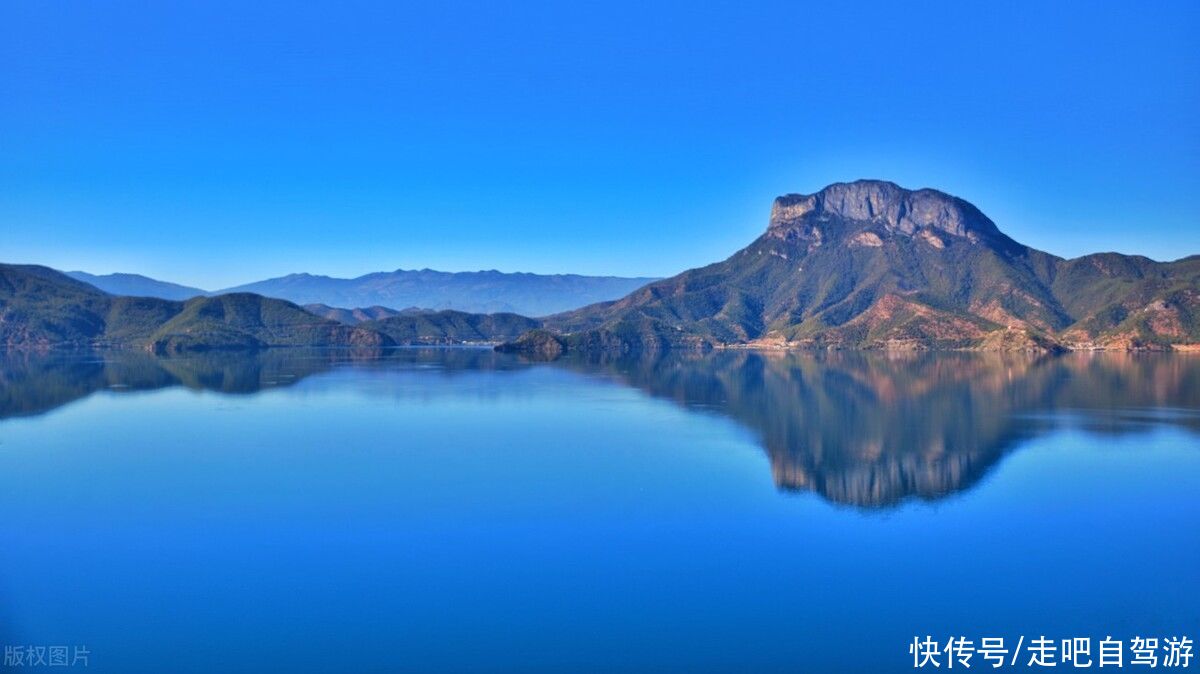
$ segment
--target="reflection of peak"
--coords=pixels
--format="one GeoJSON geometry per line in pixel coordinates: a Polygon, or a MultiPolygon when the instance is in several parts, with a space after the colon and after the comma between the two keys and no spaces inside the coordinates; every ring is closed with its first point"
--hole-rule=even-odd
{"type": "Polygon", "coordinates": [[[1170,406],[1200,409],[1200,361],[1185,357],[1128,355],[1040,357],[1021,355],[954,353],[800,353],[725,351],[705,355],[670,353],[651,359],[594,357],[591,361],[560,361],[573,367],[614,371],[632,385],[685,406],[721,411],[759,434],[776,486],[786,491],[811,491],[832,502],[871,508],[892,506],[911,499],[935,500],[972,487],[1009,452],[1033,435],[1069,423],[1092,431],[1124,433],[1166,423],[1200,433],[1200,416],[1192,414],[1123,417],[1112,410],[1170,406]]]}
{"type": "Polygon", "coordinates": [[[867,507],[890,506],[911,496],[932,501],[970,487],[1010,448],[1011,443],[999,442],[991,447],[974,451],[943,452],[932,456],[926,453],[897,451],[881,447],[870,447],[865,453],[876,457],[825,465],[813,462],[814,455],[810,453],[768,450],[773,480],[779,489],[793,491],[811,490],[834,502],[867,507]]]}

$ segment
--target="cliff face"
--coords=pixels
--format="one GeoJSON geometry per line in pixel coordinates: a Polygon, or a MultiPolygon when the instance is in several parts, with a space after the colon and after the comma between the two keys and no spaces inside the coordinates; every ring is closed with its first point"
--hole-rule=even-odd
{"type": "Polygon", "coordinates": [[[1200,257],[1166,263],[1109,253],[1068,261],[1023,245],[1006,236],[986,215],[966,201],[931,189],[907,190],[889,182],[867,180],[834,184],[812,195],[792,194],[775,199],[766,233],[726,260],[651,284],[620,300],[546,318],[545,326],[574,336],[571,343],[668,346],[733,345],[880,348],[969,348],[993,350],[1051,350],[1061,348],[1163,348],[1200,342],[1200,257]]]}
{"type": "Polygon", "coordinates": [[[926,189],[910,191],[886,181],[858,181],[831,185],[818,193],[809,195],[791,194],[777,198],[772,206],[768,235],[784,238],[803,232],[811,223],[834,218],[875,224],[886,231],[912,235],[924,230],[978,241],[982,238],[995,241],[1005,238],[994,223],[968,202],[934,190],[926,189]]]}

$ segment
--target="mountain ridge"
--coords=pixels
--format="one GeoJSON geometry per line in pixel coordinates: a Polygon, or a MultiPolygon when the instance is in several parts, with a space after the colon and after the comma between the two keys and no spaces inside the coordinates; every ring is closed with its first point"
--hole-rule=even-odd
{"type": "Polygon", "coordinates": [[[399,312],[417,308],[432,310],[456,310],[471,313],[517,313],[523,315],[544,315],[581,307],[599,301],[618,298],[658,277],[595,276],[576,274],[538,274],[527,272],[501,272],[493,269],[467,272],[444,272],[426,268],[418,270],[377,271],[350,278],[342,278],[305,272],[297,272],[211,291],[130,273],[94,274],[77,270],[63,273],[113,295],[185,300],[197,296],[214,296],[239,292],[247,292],[289,301],[299,305],[323,305],[330,308],[318,310],[328,314],[337,309],[336,320],[353,319],[354,312],[383,314],[382,310],[399,312]]]}
{"type": "Polygon", "coordinates": [[[575,274],[541,274],[487,270],[471,272],[445,272],[428,269],[416,270],[399,269],[391,272],[373,272],[349,279],[305,273],[295,273],[231,287],[218,292],[249,292],[288,300],[298,304],[322,304],[335,307],[361,307],[380,306],[396,309],[411,307],[438,310],[453,310],[471,313],[514,313],[526,316],[541,316],[576,308],[599,301],[619,298],[633,290],[658,279],[651,277],[590,276],[575,274]]]}

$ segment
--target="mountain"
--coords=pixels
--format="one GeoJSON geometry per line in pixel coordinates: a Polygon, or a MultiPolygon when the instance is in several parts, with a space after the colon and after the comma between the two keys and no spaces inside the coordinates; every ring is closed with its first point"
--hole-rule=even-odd
{"type": "Polygon", "coordinates": [[[92,286],[45,267],[30,265],[0,265],[0,347],[23,347],[79,346],[108,343],[110,331],[134,340],[147,337],[161,322],[174,313],[174,303],[164,300],[142,298],[138,300],[129,299],[119,302],[113,297],[92,286]]]}
{"type": "Polygon", "coordinates": [[[428,311],[415,308],[397,310],[381,306],[376,306],[350,309],[318,304],[306,304],[302,307],[310,313],[348,325],[356,325],[366,321],[377,320],[405,313],[428,311]]]}
{"type": "Polygon", "coordinates": [[[301,305],[322,304],[337,307],[367,307],[376,305],[394,308],[416,306],[438,310],[447,309],[475,313],[515,313],[527,316],[540,316],[573,309],[597,302],[617,299],[655,279],[649,278],[596,277],[575,275],[545,275],[491,271],[453,273],[428,270],[412,271],[398,270],[369,274],[351,279],[305,274],[295,274],[234,287],[220,292],[248,292],[287,300],[301,305]]]}
{"type": "Polygon", "coordinates": [[[194,297],[208,294],[206,291],[192,287],[161,281],[137,274],[117,273],[102,275],[95,275],[80,271],[73,271],[64,273],[70,277],[91,285],[107,293],[114,295],[141,297],[150,297],[173,300],[185,300],[194,297]]]}
{"type": "Polygon", "coordinates": [[[11,349],[96,346],[144,348],[160,352],[293,346],[387,346],[391,340],[377,332],[343,325],[311,314],[289,302],[248,294],[235,294],[212,297],[199,297],[183,302],[146,297],[114,296],[59,272],[42,266],[0,264],[0,347],[11,349]]]}
{"type": "Polygon", "coordinates": [[[435,312],[405,312],[388,318],[361,323],[359,327],[381,333],[398,344],[442,344],[485,343],[515,339],[525,333],[541,326],[539,321],[512,313],[476,314],[447,310],[435,312]]]}
{"type": "Polygon", "coordinates": [[[932,189],[908,190],[887,181],[864,180],[830,185],[814,195],[789,194],[775,200],[766,232],[728,259],[650,284],[621,299],[547,317],[543,326],[564,335],[570,349],[634,351],[641,348],[731,346],[866,348],[964,348],[1043,351],[1064,348],[1182,348],[1200,343],[1200,255],[1166,263],[1112,252],[1067,260],[1017,243],[970,203],[932,189]]]}

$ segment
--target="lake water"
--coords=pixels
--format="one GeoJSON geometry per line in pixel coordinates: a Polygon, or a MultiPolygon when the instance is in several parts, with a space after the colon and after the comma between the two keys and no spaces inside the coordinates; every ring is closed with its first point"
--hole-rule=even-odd
{"type": "Polygon", "coordinates": [[[532,363],[478,349],[404,349],[383,353],[282,351],[169,360],[138,354],[19,355],[0,356],[0,644],[85,647],[90,672],[670,671],[911,672],[913,636],[1021,639],[1200,635],[1200,356],[1080,355],[1044,358],[991,355],[792,354],[733,352],[532,363]]]}

